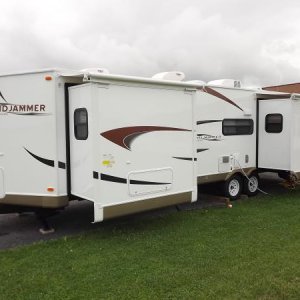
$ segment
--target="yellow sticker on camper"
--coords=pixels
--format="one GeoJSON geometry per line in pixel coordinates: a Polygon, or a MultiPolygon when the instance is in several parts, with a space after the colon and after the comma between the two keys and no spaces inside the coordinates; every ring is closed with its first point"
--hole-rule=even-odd
{"type": "Polygon", "coordinates": [[[102,165],[105,167],[112,167],[114,163],[115,163],[114,158],[111,154],[106,154],[104,155],[103,156],[102,165]]]}

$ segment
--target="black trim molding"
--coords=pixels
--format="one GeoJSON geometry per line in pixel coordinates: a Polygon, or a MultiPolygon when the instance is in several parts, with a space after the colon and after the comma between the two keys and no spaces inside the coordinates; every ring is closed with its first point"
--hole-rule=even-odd
{"type": "Polygon", "coordinates": [[[201,121],[197,121],[196,124],[199,125],[205,124],[218,122],[222,122],[222,120],[205,120],[201,121]]]}
{"type": "MultiPolygon", "coordinates": [[[[106,174],[101,173],[100,175],[100,179],[104,181],[107,181],[116,183],[127,184],[128,182],[129,181],[125,178],[118,177],[106,174]]],[[[144,185],[167,185],[172,183],[155,182],[138,180],[130,180],[129,184],[144,185]]],[[[99,177],[99,173],[95,171],[93,173],[93,177],[94,179],[98,179],[99,177]]]]}
{"type": "Polygon", "coordinates": [[[202,149],[197,149],[197,153],[203,152],[209,150],[209,148],[206,148],[202,149]]]}
{"type": "Polygon", "coordinates": [[[181,160],[192,161],[197,161],[197,158],[187,157],[173,157],[173,158],[181,160]]]}
{"type": "MultiPolygon", "coordinates": [[[[25,151],[38,161],[41,162],[41,163],[51,167],[55,167],[55,161],[53,160],[47,159],[39,156],[33,153],[24,147],[23,147],[25,151]]],[[[66,169],[66,163],[59,161],[58,160],[57,166],[61,169],[66,169]]]]}
{"type": "Polygon", "coordinates": [[[66,169],[66,164],[63,162],[59,161],[58,163],[58,167],[61,169],[66,169]]]}
{"type": "Polygon", "coordinates": [[[51,160],[40,157],[34,154],[24,147],[25,150],[34,158],[40,162],[48,166],[54,167],[55,165],[54,160],[51,160]]]}

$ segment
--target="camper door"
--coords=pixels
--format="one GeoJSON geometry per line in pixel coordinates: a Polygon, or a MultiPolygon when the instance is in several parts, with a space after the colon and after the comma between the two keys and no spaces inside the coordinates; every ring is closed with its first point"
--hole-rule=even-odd
{"type": "Polygon", "coordinates": [[[259,100],[259,128],[258,151],[258,167],[260,168],[282,170],[289,170],[290,166],[290,145],[291,107],[289,99],[268,99],[268,100],[259,100]]]}

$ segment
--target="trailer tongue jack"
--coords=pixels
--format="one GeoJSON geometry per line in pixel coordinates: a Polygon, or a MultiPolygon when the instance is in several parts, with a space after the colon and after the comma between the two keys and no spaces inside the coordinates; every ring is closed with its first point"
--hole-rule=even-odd
{"type": "Polygon", "coordinates": [[[38,208],[22,206],[7,205],[1,204],[0,207],[0,214],[8,214],[15,213],[19,214],[20,217],[35,214],[37,220],[38,220],[40,228],[39,231],[40,233],[45,234],[54,233],[55,231],[53,227],[49,225],[48,221],[48,217],[49,218],[59,213],[59,210],[55,209],[38,208]]]}
{"type": "Polygon", "coordinates": [[[59,212],[56,210],[47,209],[43,209],[35,212],[36,217],[39,222],[41,226],[41,228],[39,228],[39,232],[42,234],[50,234],[55,232],[55,229],[51,226],[50,225],[48,221],[48,218],[57,214],[59,212]]]}

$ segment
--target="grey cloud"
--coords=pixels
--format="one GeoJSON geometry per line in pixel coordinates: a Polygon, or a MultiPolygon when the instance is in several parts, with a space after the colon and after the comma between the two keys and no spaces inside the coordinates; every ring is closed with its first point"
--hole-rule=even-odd
{"type": "Polygon", "coordinates": [[[127,0],[91,0],[81,1],[75,0],[53,1],[49,2],[34,0],[22,1],[12,0],[0,4],[3,16],[0,21],[0,72],[4,73],[27,69],[35,69],[53,66],[76,69],[100,66],[108,68],[112,73],[117,73],[133,75],[150,76],[157,72],[172,70],[180,70],[186,73],[188,79],[199,79],[207,81],[219,78],[238,78],[249,84],[264,85],[300,81],[300,36],[298,35],[300,6],[295,0],[279,1],[227,0],[197,1],[167,0],[163,1],[127,0]]]}

